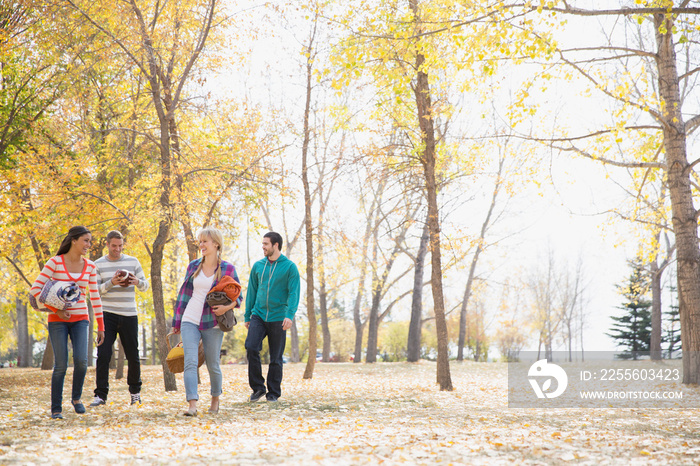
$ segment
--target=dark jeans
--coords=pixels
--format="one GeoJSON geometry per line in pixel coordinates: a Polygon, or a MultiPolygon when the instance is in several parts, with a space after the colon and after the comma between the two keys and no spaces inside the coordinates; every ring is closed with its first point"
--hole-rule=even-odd
{"type": "Polygon", "coordinates": [[[62,413],[62,400],[64,381],[68,365],[68,339],[70,338],[73,350],[73,365],[72,400],[77,401],[81,399],[82,391],[87,368],[88,353],[87,349],[89,320],[83,320],[75,322],[48,322],[48,328],[54,355],[54,365],[51,384],[51,413],[62,413]]]}
{"type": "Polygon", "coordinates": [[[103,317],[105,332],[104,342],[98,348],[98,353],[96,365],[96,388],[93,393],[106,401],[109,390],[109,365],[112,355],[112,348],[118,334],[119,335],[128,365],[127,380],[130,394],[136,394],[140,393],[142,383],[141,376],[138,343],[138,316],[123,316],[109,312],[104,312],[103,317]]]}
{"type": "Polygon", "coordinates": [[[283,375],[283,357],[286,341],[286,332],[282,328],[282,321],[274,322],[265,322],[256,315],[251,316],[245,347],[247,351],[249,384],[253,391],[265,391],[265,379],[262,374],[260,354],[264,337],[268,338],[270,361],[267,376],[267,398],[279,398],[281,394],[281,383],[283,375]]]}

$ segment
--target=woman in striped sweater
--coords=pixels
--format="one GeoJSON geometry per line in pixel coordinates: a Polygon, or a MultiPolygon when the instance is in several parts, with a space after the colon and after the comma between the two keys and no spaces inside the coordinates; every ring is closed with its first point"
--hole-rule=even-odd
{"type": "Polygon", "coordinates": [[[96,345],[101,345],[104,338],[104,331],[101,300],[98,292],[95,266],[93,262],[83,256],[87,255],[92,243],[90,230],[82,226],[76,226],[71,228],[62,242],[56,255],[48,261],[35,281],[30,291],[37,299],[48,279],[77,283],[81,292],[80,300],[64,311],[50,308],[48,319],[48,328],[54,355],[54,364],[51,388],[51,418],[62,419],[62,396],[64,381],[68,363],[68,338],[71,339],[73,350],[73,363],[72,402],[75,412],[79,414],[85,413],[85,408],[81,401],[82,390],[87,369],[89,316],[86,298],[88,288],[92,306],[98,327],[96,345]]]}

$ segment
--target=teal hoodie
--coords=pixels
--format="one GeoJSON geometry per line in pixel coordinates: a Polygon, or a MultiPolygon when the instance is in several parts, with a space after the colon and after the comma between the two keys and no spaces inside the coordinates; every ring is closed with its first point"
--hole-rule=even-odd
{"type": "Polygon", "coordinates": [[[267,257],[256,262],[253,266],[250,274],[246,296],[245,322],[249,322],[253,313],[266,322],[273,322],[282,321],[286,318],[293,319],[297,310],[300,296],[300,279],[298,270],[295,264],[283,254],[274,262],[270,262],[267,257]]]}

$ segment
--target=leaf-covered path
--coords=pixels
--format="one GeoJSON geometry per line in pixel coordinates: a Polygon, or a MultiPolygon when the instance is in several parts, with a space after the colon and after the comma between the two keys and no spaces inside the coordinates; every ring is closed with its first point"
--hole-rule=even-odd
{"type": "MultiPolygon", "coordinates": [[[[49,420],[49,392],[51,372],[34,369],[0,369],[0,464],[132,464],[176,462],[190,464],[325,464],[335,466],[349,464],[513,464],[697,464],[700,458],[699,410],[597,409],[562,409],[556,410],[508,409],[507,404],[507,372],[505,364],[452,363],[454,392],[439,392],[435,383],[435,364],[424,362],[417,364],[317,364],[313,381],[302,381],[303,364],[286,364],[282,398],[278,404],[244,402],[249,393],[246,366],[224,366],[224,394],[219,415],[205,414],[209,403],[208,375],[203,367],[199,416],[190,419],[181,415],[186,406],[181,374],[177,376],[179,392],[164,392],[160,367],[144,366],[143,406],[129,406],[125,380],[112,381],[109,403],[80,416],[71,411],[64,395],[64,421],[49,420]]],[[[94,387],[94,369],[89,369],[82,400],[88,404],[94,387]]],[[[64,393],[69,396],[71,373],[69,369],[64,393]]]]}

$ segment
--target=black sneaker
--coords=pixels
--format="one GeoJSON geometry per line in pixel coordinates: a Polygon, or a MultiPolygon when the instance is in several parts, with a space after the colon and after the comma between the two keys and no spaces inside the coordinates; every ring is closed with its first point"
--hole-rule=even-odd
{"type": "Polygon", "coordinates": [[[268,395],[267,398],[267,402],[278,402],[278,398],[274,396],[268,395]]]}
{"type": "Polygon", "coordinates": [[[141,398],[139,393],[135,394],[131,394],[131,405],[138,404],[140,405],[142,402],[141,398]]]}
{"type": "Polygon", "coordinates": [[[255,391],[249,398],[250,403],[251,402],[255,402],[262,398],[267,393],[263,390],[257,390],[259,391],[255,391]]]}
{"type": "Polygon", "coordinates": [[[90,403],[89,407],[95,407],[101,405],[105,405],[106,403],[106,401],[100,397],[99,396],[95,396],[92,402],[93,403],[90,403]]]}

